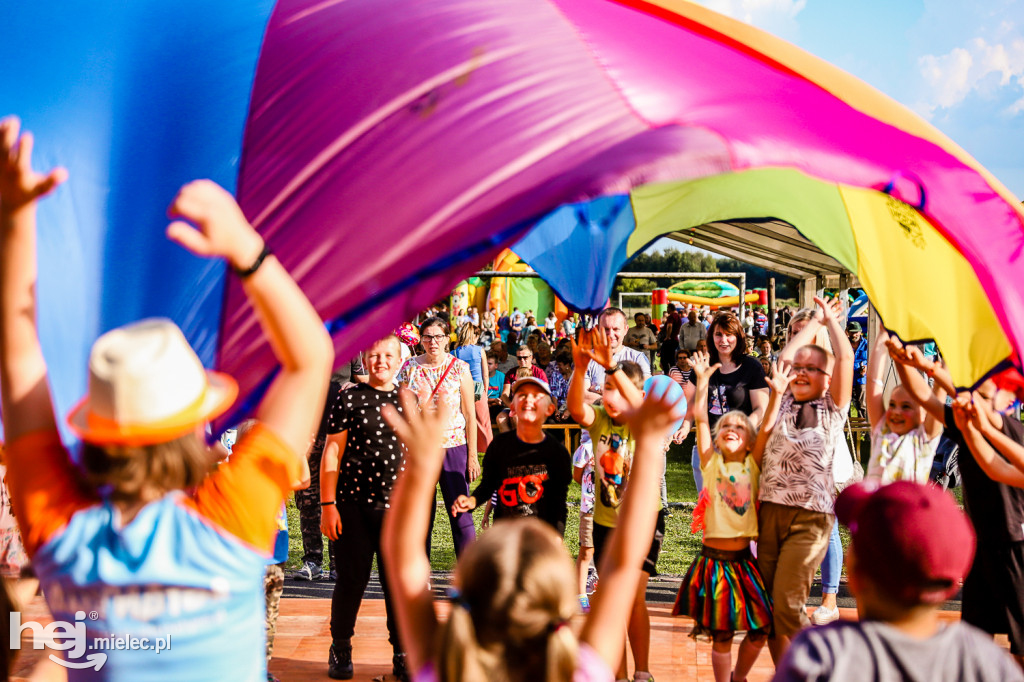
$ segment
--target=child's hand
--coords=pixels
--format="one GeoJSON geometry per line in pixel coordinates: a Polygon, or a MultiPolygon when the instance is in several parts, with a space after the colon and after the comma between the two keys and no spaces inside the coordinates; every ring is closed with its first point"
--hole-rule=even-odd
{"type": "Polygon", "coordinates": [[[770,377],[765,378],[772,392],[783,395],[787,389],[794,376],[789,366],[783,367],[779,367],[776,363],[772,363],[772,373],[770,377]]]}
{"type": "Polygon", "coordinates": [[[178,193],[168,210],[169,217],[185,219],[172,222],[166,230],[167,236],[196,255],[225,257],[234,268],[245,269],[252,265],[263,250],[263,240],[249,223],[232,195],[215,183],[208,180],[198,180],[185,185],[178,193]]]}
{"type": "Polygon", "coordinates": [[[896,362],[902,365],[909,365],[909,360],[907,350],[898,338],[891,336],[885,342],[891,359],[896,362]]]}
{"type": "Polygon", "coordinates": [[[708,353],[703,351],[694,351],[690,359],[691,367],[693,368],[695,375],[698,380],[709,380],[713,373],[721,367],[721,363],[717,363],[713,366],[709,366],[710,361],[710,357],[708,353]]]}
{"type": "Polygon", "coordinates": [[[472,511],[476,506],[469,496],[465,495],[460,495],[452,505],[451,510],[451,514],[453,517],[460,513],[466,513],[472,511]]]}
{"type": "Polygon", "coordinates": [[[15,117],[9,117],[0,121],[0,209],[6,212],[13,212],[33,202],[49,193],[67,179],[67,170],[58,167],[45,174],[36,173],[31,167],[31,155],[34,141],[32,134],[27,132],[19,136],[21,122],[15,117]]]}
{"type": "Polygon", "coordinates": [[[827,324],[831,321],[839,321],[842,317],[842,303],[838,296],[826,301],[823,297],[815,297],[814,302],[820,307],[816,314],[816,318],[820,320],[823,324],[827,324]]]}
{"type": "Polygon", "coordinates": [[[571,348],[574,364],[575,371],[584,371],[589,364],[590,358],[589,352],[591,348],[590,331],[585,329],[580,331],[578,343],[575,339],[570,339],[571,348]]]}
{"type": "Polygon", "coordinates": [[[595,327],[590,333],[591,349],[588,354],[596,362],[606,369],[612,368],[616,362],[614,358],[613,353],[608,341],[607,335],[603,329],[599,327],[595,327]]]}
{"type": "Polygon", "coordinates": [[[401,441],[406,451],[405,466],[407,470],[418,470],[437,468],[444,456],[443,441],[443,434],[450,417],[451,409],[443,398],[434,405],[429,404],[418,407],[415,395],[408,389],[404,388],[399,390],[399,399],[402,409],[400,414],[392,405],[385,405],[382,414],[386,422],[394,431],[401,441]]]}
{"type": "Polygon", "coordinates": [[[589,330],[582,330],[578,344],[574,343],[572,345],[575,367],[585,367],[589,365],[589,361],[593,360],[606,369],[610,369],[615,363],[614,358],[605,333],[600,327],[589,330]]]}
{"type": "Polygon", "coordinates": [[[672,391],[671,382],[665,383],[655,382],[651,387],[640,406],[623,415],[633,433],[639,435],[649,435],[653,437],[664,438],[668,436],[672,428],[686,413],[686,403],[685,398],[681,390],[672,391]]]}
{"type": "Polygon", "coordinates": [[[970,428],[976,426],[975,423],[978,417],[978,412],[972,400],[972,394],[968,392],[959,393],[951,405],[955,424],[961,432],[965,432],[970,428]]]}

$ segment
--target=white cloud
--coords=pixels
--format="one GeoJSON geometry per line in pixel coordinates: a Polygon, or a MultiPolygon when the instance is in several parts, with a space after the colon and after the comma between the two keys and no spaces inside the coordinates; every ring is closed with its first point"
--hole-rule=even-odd
{"type": "Polygon", "coordinates": [[[798,35],[797,15],[805,8],[807,0],[698,0],[699,3],[717,12],[750,24],[781,37],[793,40],[798,35]]]}
{"type": "MultiPolygon", "coordinates": [[[[977,37],[943,55],[925,55],[918,60],[920,73],[928,87],[927,101],[923,108],[931,114],[937,109],[948,109],[960,104],[972,91],[988,98],[1011,96],[1019,92],[1019,98],[1005,109],[1005,113],[1012,116],[1024,112],[1024,38],[1006,36],[1002,42],[990,43],[983,38],[977,37]]],[[[1006,34],[1013,27],[1003,24],[1000,33],[1006,34]]]]}

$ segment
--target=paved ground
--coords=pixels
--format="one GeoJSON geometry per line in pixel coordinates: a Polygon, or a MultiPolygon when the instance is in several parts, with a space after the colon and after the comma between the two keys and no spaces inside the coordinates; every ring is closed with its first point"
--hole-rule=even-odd
{"type": "MultiPolygon", "coordinates": [[[[326,660],[330,639],[329,625],[330,599],[333,583],[329,581],[297,582],[288,578],[281,606],[277,637],[271,671],[284,682],[308,680],[326,680],[326,660]]],[[[671,618],[670,611],[679,582],[679,577],[663,577],[653,581],[648,590],[652,622],[652,672],[659,682],[682,680],[703,682],[713,680],[710,660],[711,644],[691,639],[693,620],[683,617],[671,618]]],[[[374,576],[361,609],[353,642],[357,681],[390,680],[391,648],[387,641],[384,607],[379,584],[374,576]]],[[[14,670],[14,679],[22,679],[34,672],[33,680],[62,680],[64,670],[45,660],[47,651],[32,649],[30,635],[27,631],[14,670]],[[56,675],[47,677],[44,670],[34,669],[40,662],[56,675]]],[[[52,620],[42,598],[37,596],[24,608],[23,619],[48,624],[52,620]]],[[[770,681],[774,670],[766,649],[749,677],[752,682],[770,681]]],[[[856,619],[855,611],[843,585],[840,597],[842,618],[856,619]]],[[[449,575],[436,573],[431,581],[438,596],[443,598],[449,575]]],[[[952,602],[943,613],[944,621],[959,620],[959,602],[952,602]]],[[[441,616],[447,613],[447,601],[439,597],[441,616]]],[[[1006,648],[1005,636],[996,641],[1006,648]]],[[[820,599],[820,586],[817,597],[811,599],[815,605],[820,599]]]]}

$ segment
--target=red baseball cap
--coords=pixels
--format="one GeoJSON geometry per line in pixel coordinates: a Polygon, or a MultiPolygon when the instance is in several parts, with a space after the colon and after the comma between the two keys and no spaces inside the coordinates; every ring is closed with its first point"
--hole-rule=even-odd
{"type": "Polygon", "coordinates": [[[839,521],[850,528],[856,560],[857,571],[867,576],[886,594],[905,604],[939,604],[955,594],[972,563],[976,545],[975,533],[968,519],[948,493],[937,487],[902,481],[879,487],[878,481],[865,481],[846,488],[836,501],[835,510],[839,521]]]}

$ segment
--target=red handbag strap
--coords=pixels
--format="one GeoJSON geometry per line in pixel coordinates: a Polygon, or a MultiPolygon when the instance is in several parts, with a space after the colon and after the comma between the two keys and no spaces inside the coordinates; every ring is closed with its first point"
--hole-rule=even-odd
{"type": "Polygon", "coordinates": [[[455,364],[456,360],[455,358],[451,358],[449,363],[435,385],[428,399],[428,402],[433,400],[434,397],[437,392],[454,364],[455,364]]]}

